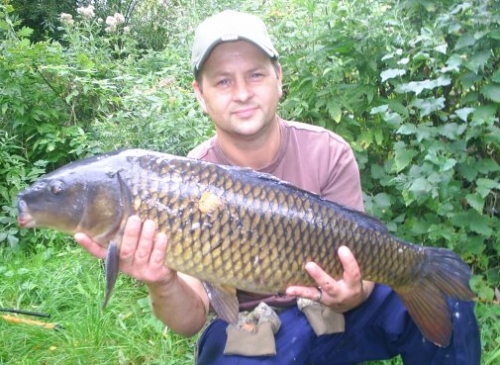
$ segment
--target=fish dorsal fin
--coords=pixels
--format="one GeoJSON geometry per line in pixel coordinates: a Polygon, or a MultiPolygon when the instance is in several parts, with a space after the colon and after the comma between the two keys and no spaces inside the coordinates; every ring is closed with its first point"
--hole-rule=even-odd
{"type": "Polygon", "coordinates": [[[292,184],[277,177],[269,173],[258,171],[248,167],[244,167],[228,165],[220,165],[220,167],[237,172],[246,176],[261,180],[273,182],[282,185],[301,190],[292,184]]]}
{"type": "Polygon", "coordinates": [[[219,317],[229,323],[237,323],[238,319],[239,305],[238,300],[236,294],[236,289],[232,287],[227,286],[217,285],[207,282],[202,282],[203,285],[206,291],[212,306],[219,317]]]}
{"type": "Polygon", "coordinates": [[[341,204],[327,200],[319,194],[300,188],[289,182],[283,180],[269,173],[257,171],[247,167],[242,167],[225,165],[220,165],[225,168],[245,175],[252,178],[276,184],[283,187],[294,191],[307,197],[323,201],[325,204],[330,205],[340,212],[346,215],[354,216],[357,221],[362,222],[373,229],[383,232],[389,232],[386,225],[382,221],[377,218],[360,211],[352,209],[341,204]]]}

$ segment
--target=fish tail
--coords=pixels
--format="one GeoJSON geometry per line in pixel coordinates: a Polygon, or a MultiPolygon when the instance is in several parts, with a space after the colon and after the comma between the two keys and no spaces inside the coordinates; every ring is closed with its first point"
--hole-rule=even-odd
{"type": "Polygon", "coordinates": [[[400,296],[410,315],[425,337],[437,345],[443,347],[448,346],[453,330],[451,312],[446,298],[469,301],[474,299],[475,295],[470,288],[469,284],[470,276],[470,268],[457,254],[449,249],[426,247],[427,260],[422,264],[414,282],[408,285],[394,289],[400,296]]]}

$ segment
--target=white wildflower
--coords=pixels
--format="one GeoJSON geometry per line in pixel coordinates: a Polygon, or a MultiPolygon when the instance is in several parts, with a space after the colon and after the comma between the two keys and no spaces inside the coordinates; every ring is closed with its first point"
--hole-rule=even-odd
{"type": "Polygon", "coordinates": [[[116,32],[117,28],[116,25],[111,25],[109,26],[104,29],[105,31],[105,32],[109,33],[113,33],[116,32]]]}
{"type": "Polygon", "coordinates": [[[61,23],[65,25],[70,26],[74,24],[74,20],[72,19],[72,15],[70,14],[65,13],[61,13],[60,15],[60,19],[61,23]]]}
{"type": "Polygon", "coordinates": [[[92,5],[87,6],[89,7],[83,7],[77,8],[77,12],[82,16],[87,19],[90,19],[94,17],[95,15],[94,10],[94,6],[92,5]]]}
{"type": "Polygon", "coordinates": [[[108,16],[106,19],[106,24],[111,27],[115,27],[116,29],[117,22],[115,18],[111,16],[108,16]]]}
{"type": "Polygon", "coordinates": [[[125,19],[123,15],[119,13],[115,13],[114,16],[115,19],[117,24],[121,24],[125,22],[125,19]]]}
{"type": "Polygon", "coordinates": [[[129,34],[131,29],[130,30],[130,26],[125,26],[123,29],[123,33],[125,34],[129,34]]]}

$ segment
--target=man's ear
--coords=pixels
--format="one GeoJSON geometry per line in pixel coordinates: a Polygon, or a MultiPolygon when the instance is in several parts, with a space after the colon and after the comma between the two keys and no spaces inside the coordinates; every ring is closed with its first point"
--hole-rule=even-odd
{"type": "Polygon", "coordinates": [[[207,113],[207,109],[203,94],[201,85],[200,84],[198,81],[194,80],[192,83],[193,88],[195,93],[195,95],[204,113],[207,113]]]}

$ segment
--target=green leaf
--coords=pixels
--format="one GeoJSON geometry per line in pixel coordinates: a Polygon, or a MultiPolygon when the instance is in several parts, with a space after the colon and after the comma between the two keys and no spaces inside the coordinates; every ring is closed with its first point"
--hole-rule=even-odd
{"type": "Polygon", "coordinates": [[[467,227],[474,232],[482,235],[486,237],[490,237],[494,231],[489,226],[489,221],[488,217],[475,210],[470,209],[465,211],[457,213],[455,216],[451,217],[451,220],[454,226],[462,228],[467,227]]]}
{"type": "Polygon", "coordinates": [[[479,161],[475,164],[475,168],[481,173],[485,175],[487,175],[491,173],[498,172],[500,171],[500,165],[492,159],[483,159],[479,161]]]}
{"type": "Polygon", "coordinates": [[[357,142],[365,149],[367,148],[372,144],[373,140],[373,133],[371,129],[367,129],[369,130],[363,130],[359,136],[358,135],[357,142]]]}
{"type": "Polygon", "coordinates": [[[481,214],[482,214],[484,206],[485,201],[483,197],[482,198],[479,194],[473,193],[475,194],[467,194],[466,196],[466,200],[469,205],[474,209],[481,214]]]}
{"type": "Polygon", "coordinates": [[[476,126],[488,123],[491,121],[495,120],[496,116],[497,108],[495,105],[488,104],[490,105],[481,105],[476,107],[473,113],[472,120],[474,126],[476,126]]]}
{"type": "MultiPolygon", "coordinates": [[[[486,301],[491,301],[494,297],[494,291],[483,278],[479,275],[473,275],[471,279],[471,286],[475,293],[477,293],[478,297],[483,300],[486,301]]],[[[494,362],[490,362],[491,365],[494,362]]]]}
{"type": "Polygon", "coordinates": [[[7,240],[11,247],[12,247],[16,246],[19,242],[19,240],[16,236],[12,235],[8,234],[10,235],[7,235],[7,240]]]}
{"type": "Polygon", "coordinates": [[[481,255],[484,251],[486,247],[484,238],[481,236],[469,236],[465,242],[460,246],[459,251],[463,253],[475,255],[481,255]]]}
{"type": "Polygon", "coordinates": [[[395,144],[395,154],[393,170],[399,172],[409,165],[412,161],[413,157],[417,155],[416,151],[410,148],[403,143],[399,142],[395,144]]]}
{"type": "Polygon", "coordinates": [[[489,38],[493,39],[500,40],[500,29],[496,29],[496,30],[491,31],[488,36],[489,36],[489,38]]]}
{"type": "Polygon", "coordinates": [[[397,133],[403,135],[411,135],[416,133],[417,132],[417,128],[416,125],[409,123],[404,123],[397,131],[397,133]]]}
{"type": "Polygon", "coordinates": [[[382,129],[375,129],[374,132],[374,138],[377,145],[382,145],[384,141],[384,137],[382,129]]]}
{"type": "Polygon", "coordinates": [[[495,126],[491,126],[489,129],[489,131],[485,136],[485,142],[488,144],[497,145],[495,146],[500,146],[500,128],[499,128],[495,126]]]}
{"type": "Polygon", "coordinates": [[[391,200],[389,195],[385,193],[378,193],[374,198],[374,200],[379,207],[384,208],[389,208],[391,205],[391,200]]]}
{"type": "Polygon", "coordinates": [[[445,105],[445,98],[443,97],[436,98],[434,97],[424,99],[416,99],[412,101],[411,105],[420,109],[420,113],[421,117],[425,117],[435,111],[442,110],[445,105]]]}
{"type": "Polygon", "coordinates": [[[491,79],[493,82],[500,83],[500,69],[498,69],[498,70],[494,72],[491,79]]]}
{"type": "Polygon", "coordinates": [[[394,112],[393,113],[387,112],[389,113],[385,113],[383,117],[384,121],[389,125],[393,127],[398,127],[401,123],[403,119],[399,114],[394,112]]]}
{"type": "Polygon", "coordinates": [[[491,50],[489,49],[482,51],[478,52],[474,52],[469,62],[466,63],[468,69],[474,72],[474,73],[478,73],[479,70],[483,70],[488,61],[492,54],[491,50]]]}
{"type": "Polygon", "coordinates": [[[388,110],[389,106],[387,105],[380,105],[382,106],[375,107],[370,110],[370,114],[372,115],[376,114],[380,114],[386,112],[388,110]]]}
{"type": "Polygon", "coordinates": [[[389,79],[391,79],[397,77],[402,76],[406,74],[406,70],[404,69],[389,69],[381,72],[380,77],[381,75],[381,81],[384,82],[389,79]]]}
{"type": "Polygon", "coordinates": [[[500,85],[496,84],[492,84],[488,85],[484,85],[480,90],[480,91],[483,96],[491,101],[495,102],[500,103],[500,85]]]}
{"type": "Polygon", "coordinates": [[[480,195],[483,198],[490,194],[491,190],[495,189],[500,190],[500,183],[496,181],[489,179],[484,178],[480,178],[476,181],[477,187],[476,185],[476,190],[480,195]]]}
{"type": "Polygon", "coordinates": [[[26,38],[30,37],[33,32],[33,29],[26,27],[22,27],[17,33],[17,35],[21,38],[26,38]]]}
{"type": "Polygon", "coordinates": [[[341,122],[342,113],[340,104],[335,101],[336,100],[332,100],[327,103],[327,106],[328,112],[331,118],[337,123],[341,122]]]}
{"type": "Polygon", "coordinates": [[[470,113],[474,111],[474,108],[470,108],[467,107],[463,108],[455,110],[455,114],[462,120],[465,122],[467,122],[468,116],[470,113]]]}
{"type": "Polygon", "coordinates": [[[458,72],[460,69],[461,64],[462,66],[462,58],[460,55],[454,54],[446,61],[446,67],[441,68],[441,72],[445,73],[446,72],[453,71],[458,72]]]}
{"type": "Polygon", "coordinates": [[[370,128],[369,130],[365,130],[360,133],[357,139],[357,142],[362,145],[365,149],[369,147],[373,142],[373,132],[370,128]]]}
{"type": "Polygon", "coordinates": [[[432,90],[442,86],[446,86],[451,84],[451,79],[446,76],[439,76],[438,78],[433,80],[415,81],[410,82],[399,85],[396,89],[396,92],[402,93],[409,92],[414,92],[417,96],[424,90],[432,90]]]}
{"type": "MultiPolygon", "coordinates": [[[[462,84],[465,89],[469,89],[470,88],[476,83],[482,80],[481,76],[476,74],[473,72],[466,72],[460,79],[462,84]]],[[[471,92],[467,93],[470,94],[471,92]]]]}
{"type": "Polygon", "coordinates": [[[445,172],[450,170],[455,166],[457,162],[455,159],[451,158],[449,159],[447,159],[441,168],[441,170],[439,171],[445,172]]]}
{"type": "Polygon", "coordinates": [[[443,54],[446,54],[447,52],[448,44],[444,43],[442,44],[435,47],[434,46],[434,50],[443,54]]]}
{"type": "Polygon", "coordinates": [[[420,178],[415,179],[411,185],[409,189],[412,192],[416,195],[425,195],[429,193],[432,189],[432,186],[427,179],[423,177],[418,177],[420,178]]]}
{"type": "Polygon", "coordinates": [[[459,38],[455,46],[455,50],[461,49],[461,48],[473,46],[476,42],[476,40],[472,33],[466,33],[459,38]]]}
{"type": "Polygon", "coordinates": [[[461,135],[462,135],[467,127],[466,125],[462,124],[461,125],[451,122],[453,123],[447,123],[443,125],[443,126],[439,128],[439,134],[448,138],[448,139],[455,140],[461,135]]]}

